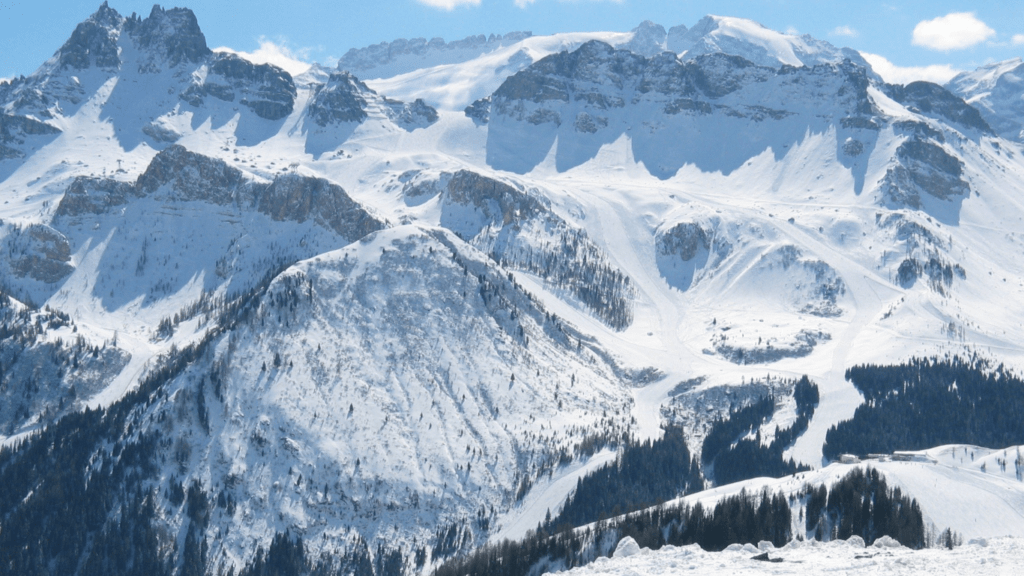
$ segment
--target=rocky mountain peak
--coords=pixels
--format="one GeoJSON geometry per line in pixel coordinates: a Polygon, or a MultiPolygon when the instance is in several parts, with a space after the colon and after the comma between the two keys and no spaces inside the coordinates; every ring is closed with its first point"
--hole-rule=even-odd
{"type": "Polygon", "coordinates": [[[183,62],[197,63],[213,54],[207,44],[194,13],[188,8],[179,8],[165,9],[155,4],[150,14],[145,20],[130,19],[125,27],[136,40],[140,48],[148,49],[165,58],[171,67],[183,62]]]}
{"type": "Polygon", "coordinates": [[[297,92],[294,80],[289,73],[278,67],[271,64],[255,64],[232,53],[219,53],[211,59],[208,75],[204,78],[196,77],[191,85],[180,96],[183,100],[196,107],[203,106],[205,97],[209,96],[227,102],[237,101],[251,109],[259,117],[269,120],[280,120],[292,113],[297,92]]]}
{"type": "Polygon", "coordinates": [[[976,108],[996,133],[1005,138],[1019,142],[1024,141],[1024,123],[1019,119],[1024,118],[1024,61],[1020,57],[983,66],[974,71],[960,73],[948,82],[945,86],[949,91],[961,97],[969,104],[976,108]]]}
{"type": "Polygon", "coordinates": [[[674,28],[669,35],[667,46],[669,50],[682,54],[688,59],[704,54],[719,52],[740,56],[756,64],[778,68],[783,65],[798,66],[813,66],[819,64],[838,64],[847,59],[870,69],[858,52],[847,48],[837,48],[828,42],[805,35],[800,36],[774,31],[752,20],[742,18],[707,15],[691,28],[682,33],[674,28]]]}
{"type": "Polygon", "coordinates": [[[84,21],[77,25],[71,36],[56,54],[61,66],[83,69],[93,66],[117,68],[120,64],[116,42],[124,19],[117,11],[111,8],[105,1],[94,14],[84,21]]]}
{"type": "Polygon", "coordinates": [[[964,100],[938,85],[924,81],[917,81],[904,86],[894,85],[888,85],[885,92],[895,100],[907,106],[912,111],[928,116],[938,117],[964,128],[977,130],[983,133],[991,134],[992,130],[978,110],[967,104],[964,100]]]}
{"type": "Polygon", "coordinates": [[[136,186],[144,194],[151,194],[163,186],[168,184],[178,198],[185,200],[203,200],[218,204],[227,204],[234,200],[233,192],[245,183],[246,179],[241,171],[219,160],[213,159],[191,151],[179,145],[172,145],[155,156],[146,170],[138,179],[136,186]]]}
{"type": "Polygon", "coordinates": [[[364,95],[372,91],[367,86],[350,73],[346,72],[337,72],[331,74],[326,83],[318,89],[308,109],[308,115],[320,126],[341,122],[360,122],[366,118],[365,106],[367,101],[364,95]]]}
{"type": "Polygon", "coordinates": [[[95,22],[100,25],[111,29],[119,27],[122,23],[124,19],[115,9],[109,7],[108,2],[104,1],[94,14],[90,16],[89,20],[95,22]]]}
{"type": "Polygon", "coordinates": [[[620,47],[642,55],[650,57],[666,50],[666,40],[668,35],[664,27],[649,20],[645,20],[632,30],[633,36],[631,40],[620,46],[620,47]]]}
{"type": "Polygon", "coordinates": [[[352,122],[359,123],[368,117],[368,109],[372,105],[382,110],[385,116],[400,126],[408,130],[428,125],[439,119],[436,110],[418,99],[409,104],[400,101],[382,97],[353,75],[347,72],[335,72],[330,75],[325,84],[319,85],[315,88],[315,95],[308,106],[307,115],[321,128],[342,123],[352,122]]]}

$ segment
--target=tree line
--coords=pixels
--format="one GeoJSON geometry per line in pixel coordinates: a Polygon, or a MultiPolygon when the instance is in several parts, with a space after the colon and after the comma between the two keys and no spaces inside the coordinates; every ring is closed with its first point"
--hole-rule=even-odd
{"type": "Polygon", "coordinates": [[[1001,365],[994,367],[981,357],[964,358],[953,356],[940,359],[916,358],[902,364],[890,366],[866,365],[852,367],[846,371],[846,376],[864,396],[866,402],[857,408],[853,418],[835,425],[827,432],[823,455],[833,460],[840,454],[892,453],[897,450],[918,450],[946,444],[962,443],[994,447],[1024,444],[1024,381],[1001,365]]]}

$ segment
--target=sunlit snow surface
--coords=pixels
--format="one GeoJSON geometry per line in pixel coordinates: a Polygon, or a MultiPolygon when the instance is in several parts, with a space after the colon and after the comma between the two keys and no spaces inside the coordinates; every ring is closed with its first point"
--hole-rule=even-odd
{"type": "Polygon", "coordinates": [[[808,542],[792,542],[779,550],[768,546],[762,551],[751,545],[733,547],[721,552],[707,552],[694,545],[682,547],[667,546],[657,551],[643,549],[629,557],[602,558],[589,565],[562,573],[575,576],[593,575],[652,576],[684,574],[719,575],[782,575],[826,574],[849,575],[885,574],[896,575],[927,574],[934,576],[979,574],[1008,575],[1021,574],[1020,558],[1024,557],[1024,538],[1005,537],[974,540],[952,550],[942,549],[910,550],[892,541],[865,547],[859,539],[826,543],[808,542]],[[781,563],[752,560],[751,558],[766,551],[771,559],[782,559],[781,563]]]}

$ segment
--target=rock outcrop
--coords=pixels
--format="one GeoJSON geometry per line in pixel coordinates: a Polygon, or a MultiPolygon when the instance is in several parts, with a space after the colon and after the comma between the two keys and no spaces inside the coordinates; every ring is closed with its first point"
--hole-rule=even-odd
{"type": "Polygon", "coordinates": [[[438,117],[437,111],[420,99],[407,103],[382,97],[348,72],[331,73],[326,84],[318,85],[315,89],[315,94],[307,109],[307,114],[318,126],[323,127],[345,123],[359,123],[367,119],[370,108],[376,108],[394,123],[408,130],[427,126],[437,121],[438,117]]]}
{"type": "Polygon", "coordinates": [[[202,107],[206,95],[228,102],[237,101],[251,109],[259,117],[269,120],[280,120],[292,113],[297,92],[295,84],[289,73],[275,66],[268,64],[254,64],[236,55],[222,53],[215,56],[209,67],[209,74],[192,84],[180,95],[181,99],[196,107],[202,107]]]}
{"type": "Polygon", "coordinates": [[[242,209],[253,209],[279,220],[302,222],[309,220],[351,241],[383,228],[385,223],[372,215],[350,198],[341,187],[324,179],[292,174],[279,175],[269,183],[258,181],[222,161],[189,151],[182,146],[174,145],[156,155],[144,173],[133,183],[104,179],[79,177],[72,182],[54,214],[59,218],[73,218],[86,214],[104,214],[137,198],[162,195],[168,200],[182,202],[205,202],[222,206],[232,205],[242,209]]]}

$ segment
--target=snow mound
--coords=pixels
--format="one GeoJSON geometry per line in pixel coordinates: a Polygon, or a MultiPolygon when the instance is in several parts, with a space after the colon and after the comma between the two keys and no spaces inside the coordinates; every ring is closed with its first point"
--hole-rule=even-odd
{"type": "Polygon", "coordinates": [[[631,536],[626,536],[619,541],[613,553],[612,558],[627,558],[640,553],[640,548],[636,541],[631,536]]]}

